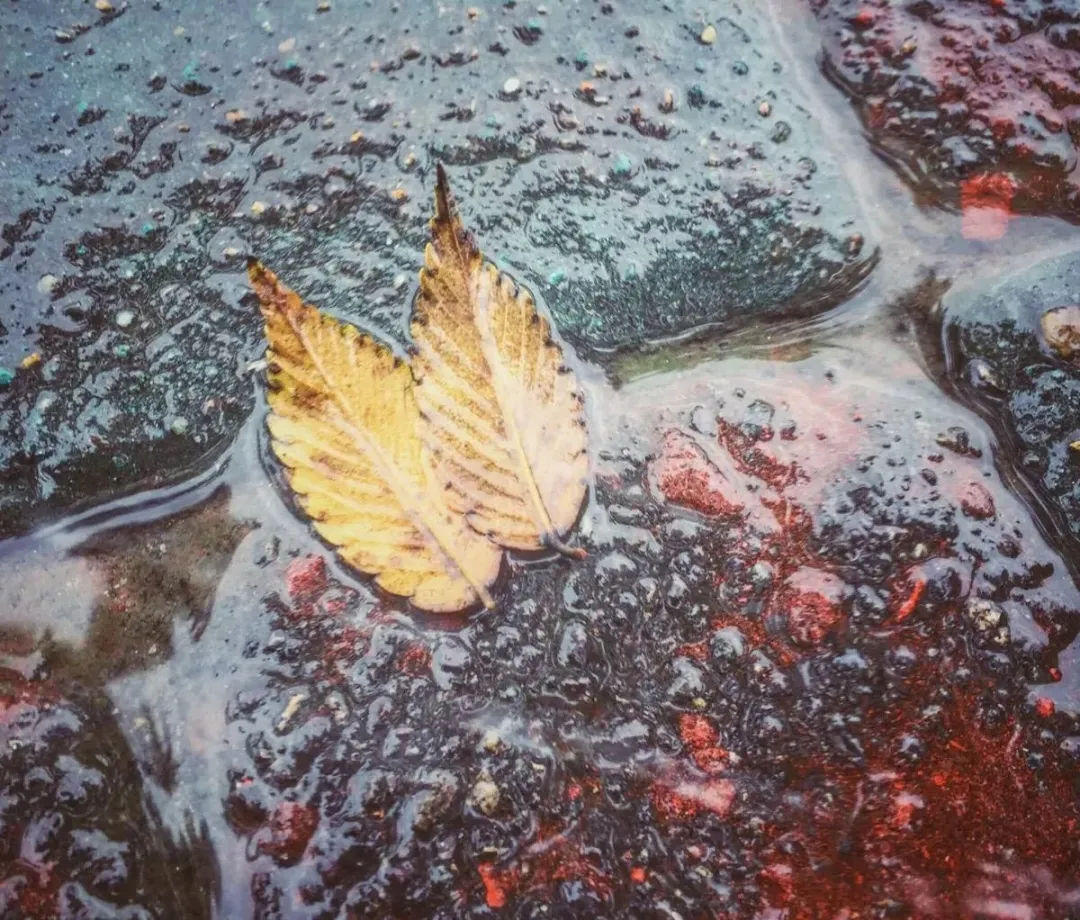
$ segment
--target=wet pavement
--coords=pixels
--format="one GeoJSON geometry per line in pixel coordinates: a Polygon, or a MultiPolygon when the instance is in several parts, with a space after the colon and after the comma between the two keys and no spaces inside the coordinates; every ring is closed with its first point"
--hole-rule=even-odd
{"type": "Polygon", "coordinates": [[[9,4],[0,14],[0,534],[0,915],[31,918],[681,917],[685,918],[1080,917],[1080,316],[1080,238],[1071,222],[1077,14],[1067,5],[1002,2],[693,4],[389,4],[313,1],[291,5],[9,4]],[[575,538],[588,557],[511,560],[495,588],[495,610],[433,618],[372,589],[294,515],[264,433],[259,324],[243,263],[253,253],[321,308],[404,345],[436,162],[443,162],[483,250],[536,294],[567,342],[586,395],[593,486],[575,538]]]}

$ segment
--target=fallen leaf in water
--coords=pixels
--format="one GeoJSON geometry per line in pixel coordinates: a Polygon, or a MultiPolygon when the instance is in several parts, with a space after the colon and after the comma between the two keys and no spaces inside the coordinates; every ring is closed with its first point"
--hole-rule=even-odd
{"type": "Polygon", "coordinates": [[[532,296],[484,259],[471,236],[465,230],[450,195],[444,171],[439,167],[433,219],[411,325],[416,350],[413,362],[417,400],[425,421],[421,436],[429,448],[435,474],[446,489],[450,506],[463,515],[474,529],[509,549],[530,550],[551,547],[578,556],[561,541],[577,519],[586,491],[588,463],[582,399],[574,375],[565,367],[562,349],[552,340],[550,323],[537,312],[532,296]]]}
{"type": "Polygon", "coordinates": [[[288,471],[289,484],[320,535],[337,548],[342,560],[374,577],[378,585],[390,593],[410,598],[417,607],[433,611],[458,611],[479,600],[492,607],[488,589],[498,574],[502,550],[449,512],[429,473],[411,370],[384,345],[306,304],[258,262],[251,262],[248,271],[266,322],[270,414],[268,422],[274,452],[288,471]]]}

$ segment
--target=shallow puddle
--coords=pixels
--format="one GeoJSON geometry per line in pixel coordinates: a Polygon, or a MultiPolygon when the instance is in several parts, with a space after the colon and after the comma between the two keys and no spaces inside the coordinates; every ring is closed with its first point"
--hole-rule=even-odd
{"type": "MultiPolygon", "coordinates": [[[[707,917],[827,920],[897,917],[1045,920],[1080,916],[1080,369],[1062,320],[1080,296],[1080,257],[1068,202],[1050,208],[1034,168],[1060,138],[1018,153],[1015,195],[1003,204],[997,184],[958,187],[939,150],[911,161],[903,92],[854,79],[904,23],[889,5],[783,1],[713,11],[604,5],[379,8],[339,1],[290,11],[259,3],[213,36],[188,11],[60,4],[52,21],[14,6],[0,17],[9,83],[37,40],[57,54],[0,108],[0,159],[13,162],[0,265],[2,362],[15,368],[0,386],[4,446],[0,542],[0,916],[16,918],[707,917]],[[269,442],[257,310],[241,270],[252,250],[331,314],[403,342],[436,161],[444,161],[485,252],[529,286],[557,325],[584,393],[590,456],[589,497],[570,540],[588,555],[509,555],[492,590],[495,607],[447,617],[421,612],[342,563],[300,514],[269,442]],[[47,119],[29,103],[57,97],[68,69],[82,77],[67,137],[62,195],[39,190],[16,125],[24,108],[47,175],[61,177],[47,119]],[[101,88],[90,47],[143,89],[113,103],[101,88]],[[127,196],[155,214],[146,230],[118,229],[127,196]]],[[[1050,43],[1052,65],[1075,58],[1075,15],[951,3],[910,5],[920,41],[996,17],[1023,26],[1017,53],[1050,43]]],[[[952,121],[951,150],[975,129],[952,121]]],[[[911,118],[933,104],[914,94],[911,118]]]]}

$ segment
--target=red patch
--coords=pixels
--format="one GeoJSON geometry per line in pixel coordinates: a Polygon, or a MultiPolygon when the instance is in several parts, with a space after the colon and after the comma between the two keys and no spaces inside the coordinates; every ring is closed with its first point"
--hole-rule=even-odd
{"type": "Polygon", "coordinates": [[[735,796],[735,788],[733,783],[726,779],[711,779],[702,783],[691,781],[682,781],[672,784],[660,781],[652,785],[652,801],[654,809],[663,820],[687,820],[695,816],[703,809],[710,811],[724,818],[729,812],[735,796]]]}
{"type": "Polygon", "coordinates": [[[679,718],[679,731],[684,744],[693,749],[715,745],[718,740],[718,733],[705,716],[683,713],[679,718]]]}
{"type": "Polygon", "coordinates": [[[989,492],[981,483],[973,482],[967,485],[961,495],[961,508],[966,516],[980,520],[994,517],[996,511],[993,499],[989,492]]]}
{"type": "Polygon", "coordinates": [[[1043,718],[1048,718],[1054,714],[1055,710],[1055,704],[1051,699],[1044,697],[1039,697],[1036,701],[1035,706],[1035,710],[1038,715],[1043,718]]]}
{"type": "Polygon", "coordinates": [[[424,675],[429,671],[431,654],[429,650],[421,642],[412,642],[407,645],[398,662],[398,666],[401,671],[413,677],[419,677],[424,675]]]}
{"type": "Polygon", "coordinates": [[[676,656],[680,656],[687,657],[700,662],[706,661],[708,657],[708,648],[706,642],[703,640],[696,643],[687,644],[680,647],[676,650],[676,656]]]}
{"type": "Polygon", "coordinates": [[[903,621],[914,612],[926,586],[926,581],[918,578],[915,582],[911,592],[898,609],[895,615],[895,620],[899,622],[903,621]]]}
{"type": "Polygon", "coordinates": [[[327,573],[325,559],[321,556],[312,554],[294,559],[289,565],[285,574],[286,587],[289,595],[294,601],[310,601],[327,588],[327,573]]]}
{"type": "Polygon", "coordinates": [[[679,718],[679,733],[696,765],[704,772],[714,774],[722,771],[727,759],[727,752],[718,745],[718,734],[715,728],[704,716],[693,714],[682,714],[679,718]]]}
{"type": "Polygon", "coordinates": [[[707,515],[730,515],[742,511],[743,504],[732,484],[692,438],[676,430],[670,430],[664,435],[659,456],[650,464],[650,470],[660,492],[667,501],[684,506],[707,515]]]}
{"type": "Polygon", "coordinates": [[[781,491],[796,481],[797,471],[794,463],[784,463],[759,446],[759,442],[771,440],[772,434],[770,428],[763,428],[755,438],[725,419],[718,419],[718,440],[732,458],[740,472],[753,476],[781,491]]]}
{"type": "Polygon", "coordinates": [[[504,907],[507,900],[506,891],[492,863],[478,863],[477,869],[485,890],[485,899],[487,906],[493,909],[504,907]]]}
{"type": "Polygon", "coordinates": [[[630,871],[630,879],[636,884],[642,884],[646,879],[646,871],[643,867],[635,866],[630,871]]]}
{"type": "Polygon", "coordinates": [[[759,881],[771,906],[780,907],[788,904],[792,898],[794,887],[793,871],[791,866],[783,863],[772,863],[762,869],[758,876],[759,881]]]}
{"type": "Polygon", "coordinates": [[[259,842],[258,851],[269,854],[280,864],[293,864],[302,856],[318,824],[319,819],[318,812],[312,807],[299,803],[286,801],[279,804],[272,815],[269,824],[269,837],[259,842]]]}
{"type": "Polygon", "coordinates": [[[839,627],[843,620],[841,605],[845,583],[830,573],[808,567],[802,567],[794,572],[788,579],[779,597],[779,605],[787,612],[789,634],[794,642],[807,648],[820,644],[825,637],[839,627]]]}
{"type": "Polygon", "coordinates": [[[872,9],[865,7],[857,12],[851,19],[852,26],[860,30],[868,28],[874,24],[875,20],[875,15],[872,9]]]}
{"type": "Polygon", "coordinates": [[[1006,173],[988,173],[971,177],[961,183],[960,191],[962,218],[962,234],[966,239],[987,241],[999,239],[1004,235],[1013,212],[1012,205],[1016,189],[1013,179],[1006,173]]]}
{"type": "Polygon", "coordinates": [[[477,869],[484,887],[486,904],[493,909],[505,906],[513,895],[541,891],[565,881],[579,881],[605,898],[611,891],[610,880],[599,871],[568,832],[556,832],[542,825],[534,842],[520,852],[518,864],[500,868],[491,863],[477,863],[477,869]]]}

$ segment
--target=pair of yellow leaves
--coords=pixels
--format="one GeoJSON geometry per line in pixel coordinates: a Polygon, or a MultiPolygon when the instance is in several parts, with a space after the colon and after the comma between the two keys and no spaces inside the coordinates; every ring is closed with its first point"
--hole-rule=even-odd
{"type": "Polygon", "coordinates": [[[588,464],[582,398],[546,319],[538,314],[532,297],[484,259],[456,213],[443,170],[439,166],[435,210],[411,322],[414,352],[409,365],[370,337],[306,304],[258,262],[249,263],[249,277],[261,304],[267,338],[269,427],[274,451],[287,470],[290,485],[319,534],[352,566],[374,576],[380,587],[429,611],[458,611],[478,601],[493,606],[489,589],[499,574],[504,548],[527,551],[550,547],[568,551],[561,539],[575,523],[585,494],[588,464]]]}

